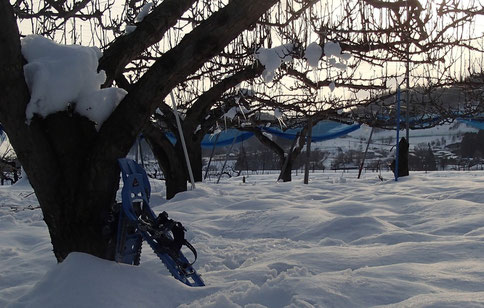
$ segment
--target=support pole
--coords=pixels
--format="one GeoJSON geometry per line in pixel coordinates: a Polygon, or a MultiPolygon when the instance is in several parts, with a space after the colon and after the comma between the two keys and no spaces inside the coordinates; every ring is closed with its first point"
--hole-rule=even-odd
{"type": "Polygon", "coordinates": [[[306,147],[306,156],[305,169],[304,180],[304,184],[308,184],[309,180],[309,168],[310,158],[311,148],[312,130],[312,126],[313,126],[311,117],[309,117],[308,122],[308,131],[306,147]]]}
{"type": "Polygon", "coordinates": [[[208,164],[205,172],[204,179],[204,181],[207,177],[211,163],[214,153],[216,145],[220,135],[220,133],[217,133],[217,135],[213,146],[211,152],[208,164]]]}
{"type": "Polygon", "coordinates": [[[171,98],[173,107],[173,111],[175,116],[176,121],[180,139],[184,153],[185,158],[189,174],[192,190],[195,189],[195,183],[188,154],[186,146],[185,140],[178,113],[176,103],[174,98],[173,93],[170,93],[171,98]]]}
{"type": "MultiPolygon", "coordinates": [[[[409,141],[409,106],[410,94],[409,85],[410,87],[408,76],[407,74],[407,82],[406,99],[405,97],[406,102],[405,107],[406,105],[405,117],[406,117],[405,121],[406,127],[406,138],[408,143],[409,141]]],[[[408,61],[407,63],[407,71],[408,69],[408,61]]]]}
{"type": "Polygon", "coordinates": [[[360,178],[367,154],[374,130],[374,127],[372,127],[369,138],[367,144],[362,161],[360,165],[359,171],[358,173],[358,177],[356,178],[360,179],[360,178]]]}
{"type": "Polygon", "coordinates": [[[226,154],[225,160],[223,166],[216,183],[219,184],[219,183],[227,162],[228,160],[229,155],[231,152],[234,144],[239,135],[239,131],[236,136],[235,136],[227,153],[226,154]]]}
{"type": "MultiPolygon", "coordinates": [[[[407,34],[406,41],[406,115],[405,113],[406,119],[406,139],[409,145],[409,113],[410,83],[410,78],[409,80],[410,72],[410,45],[409,38],[410,34],[407,30],[406,36],[407,34]]],[[[409,0],[407,0],[406,2],[407,22],[409,19],[409,0]]]]}
{"type": "Polygon", "coordinates": [[[396,150],[395,169],[394,173],[395,175],[395,181],[398,181],[399,157],[399,140],[400,120],[400,89],[398,86],[397,91],[397,112],[396,119],[397,117],[396,128],[397,129],[396,136],[396,150]]]}

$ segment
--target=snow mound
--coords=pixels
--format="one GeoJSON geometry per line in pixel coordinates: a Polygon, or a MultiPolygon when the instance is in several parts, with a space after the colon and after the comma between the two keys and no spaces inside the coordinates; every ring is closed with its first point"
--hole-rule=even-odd
{"type": "Polygon", "coordinates": [[[24,67],[25,78],[31,94],[31,98],[26,109],[26,117],[28,124],[35,114],[44,117],[57,112],[67,110],[70,106],[78,113],[95,122],[98,129],[112,112],[127,93],[124,89],[110,88],[101,89],[101,85],[105,82],[106,76],[104,71],[97,73],[98,61],[102,55],[101,51],[95,47],[87,47],[76,45],[60,45],[46,38],[36,35],[30,35],[21,40],[22,52],[28,63],[24,67]]]}
{"type": "Polygon", "coordinates": [[[134,301],[138,307],[175,307],[183,303],[183,298],[191,293],[205,292],[200,288],[190,288],[175,280],[171,276],[160,274],[143,267],[126,265],[100,259],[90,255],[81,253],[71,253],[62,263],[57,265],[42,278],[29,293],[22,297],[14,304],[6,306],[10,308],[23,307],[48,307],[52,308],[77,307],[95,307],[112,308],[133,307],[134,301]],[[162,291],[161,295],[156,290],[162,291]]]}
{"type": "Polygon", "coordinates": [[[374,217],[362,217],[356,216],[354,217],[339,217],[331,220],[331,221],[318,224],[309,227],[308,230],[295,237],[295,239],[308,240],[314,240],[328,238],[341,240],[347,243],[372,235],[384,233],[390,230],[394,231],[390,224],[383,222],[379,219],[374,217]]]}

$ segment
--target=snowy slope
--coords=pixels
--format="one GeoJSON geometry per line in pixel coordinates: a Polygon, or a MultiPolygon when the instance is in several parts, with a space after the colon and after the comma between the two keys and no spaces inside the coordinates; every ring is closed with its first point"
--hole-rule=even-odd
{"type": "MultiPolygon", "coordinates": [[[[468,132],[476,133],[478,130],[461,123],[457,123],[450,124],[446,124],[423,130],[410,130],[410,149],[422,143],[426,144],[438,141],[444,139],[446,144],[461,142],[463,135],[468,132]]],[[[360,149],[365,149],[372,128],[362,124],[360,129],[353,132],[342,138],[338,138],[316,143],[315,147],[323,150],[333,150],[340,147],[346,150],[351,149],[357,150],[360,149]]],[[[396,130],[378,130],[373,133],[370,149],[376,149],[381,148],[389,150],[396,142],[396,130]],[[386,142],[391,139],[391,142],[386,142]]],[[[400,130],[400,138],[405,136],[405,130],[400,130]]]]}
{"type": "Polygon", "coordinates": [[[188,237],[200,254],[195,266],[203,276],[208,287],[189,288],[173,279],[149,250],[143,250],[141,266],[137,267],[118,264],[77,253],[71,254],[64,263],[56,266],[40,211],[28,185],[0,188],[0,306],[18,307],[250,307],[484,307],[484,212],[481,202],[484,198],[484,172],[448,172],[414,173],[398,182],[392,182],[390,173],[382,173],[387,180],[381,182],[375,173],[364,173],[362,179],[356,180],[356,173],[311,173],[309,185],[303,185],[301,176],[290,183],[275,183],[275,175],[249,176],[245,185],[240,178],[223,179],[221,184],[206,183],[197,185],[197,190],[179,194],[169,202],[163,200],[163,182],[153,181],[155,212],[165,210],[175,219],[182,221],[189,229],[188,237]]]}

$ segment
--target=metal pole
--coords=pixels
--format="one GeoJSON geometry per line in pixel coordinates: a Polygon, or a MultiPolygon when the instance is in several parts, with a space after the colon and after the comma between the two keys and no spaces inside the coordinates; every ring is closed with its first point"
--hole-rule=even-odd
{"type": "Polygon", "coordinates": [[[210,157],[207,167],[204,177],[204,181],[207,177],[208,173],[211,163],[214,153],[216,145],[220,135],[220,133],[218,133],[215,140],[214,145],[213,145],[210,157]]]}
{"type": "Polygon", "coordinates": [[[237,134],[234,138],[228,151],[226,154],[225,160],[223,166],[216,183],[219,184],[220,180],[226,165],[229,155],[231,152],[234,144],[239,135],[239,132],[237,132],[237,134]]]}
{"type": "MultiPolygon", "coordinates": [[[[410,97],[410,89],[409,70],[409,61],[408,54],[407,54],[406,73],[406,96],[405,100],[406,102],[405,104],[406,108],[405,115],[406,121],[405,119],[406,133],[406,137],[408,143],[409,141],[409,109],[410,109],[409,105],[410,97]]],[[[408,44],[407,46],[407,51],[408,53],[408,44]]]]}
{"type": "Polygon", "coordinates": [[[395,181],[398,181],[398,175],[399,155],[399,140],[400,120],[400,89],[398,86],[397,91],[397,116],[396,114],[397,121],[396,126],[397,132],[396,137],[396,151],[395,168],[394,172],[395,176],[395,181]]]}
{"type": "Polygon", "coordinates": [[[173,107],[173,110],[175,117],[181,142],[185,157],[188,170],[192,189],[195,189],[195,183],[188,154],[186,146],[183,132],[180,121],[179,116],[177,109],[176,104],[174,97],[172,93],[170,93],[171,98],[173,107]]]}
{"type": "MultiPolygon", "coordinates": [[[[410,35],[407,30],[406,36],[407,34],[406,51],[406,103],[406,139],[409,144],[409,111],[410,83],[409,75],[410,65],[410,50],[409,35],[410,35]]],[[[408,0],[406,1],[407,21],[409,18],[409,5],[408,0]]]]}
{"type": "Polygon", "coordinates": [[[306,152],[305,172],[304,177],[304,184],[308,184],[309,178],[309,169],[310,157],[311,149],[312,129],[312,119],[311,116],[308,120],[308,129],[307,142],[306,147],[307,145],[306,152]]]}
{"type": "Polygon", "coordinates": [[[367,144],[364,154],[359,170],[358,177],[356,178],[360,179],[360,178],[364,164],[371,141],[374,130],[374,127],[372,127],[369,138],[367,144]]]}

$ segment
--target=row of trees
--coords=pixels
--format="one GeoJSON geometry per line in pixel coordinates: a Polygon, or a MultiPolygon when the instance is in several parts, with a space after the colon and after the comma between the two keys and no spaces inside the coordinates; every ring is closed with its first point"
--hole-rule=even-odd
{"type": "MultiPolygon", "coordinates": [[[[104,258],[109,255],[109,237],[102,236],[107,216],[114,201],[119,181],[118,158],[125,156],[139,134],[143,134],[152,148],[165,175],[168,198],[186,189],[187,173],[173,110],[165,99],[172,92],[183,118],[181,123],[196,181],[202,181],[201,138],[222,123],[221,117],[234,107],[243,112],[232,125],[239,123],[275,151],[290,172],[283,177],[289,181],[291,165],[303,148],[310,127],[323,119],[338,117],[355,106],[372,104],[388,90],[402,83],[401,63],[412,63],[414,77],[426,73],[425,80],[415,80],[425,85],[440,86],[454,82],[455,75],[453,51],[456,47],[475,49],[469,29],[474,16],[482,13],[472,1],[464,6],[451,1],[443,1],[438,8],[430,2],[423,6],[419,1],[344,0],[340,1],[297,0],[234,0],[230,1],[184,0],[155,1],[153,9],[144,19],[135,17],[146,1],[127,1],[122,4],[111,1],[38,1],[35,6],[26,0],[14,1],[0,0],[0,82],[5,88],[0,100],[0,119],[37,195],[51,237],[56,259],[61,262],[71,251],[85,252],[104,258]],[[26,124],[25,111],[30,95],[24,78],[20,36],[27,33],[37,33],[65,43],[87,42],[98,46],[104,52],[97,69],[106,71],[105,87],[113,85],[127,89],[128,93],[98,131],[92,122],[68,109],[45,117],[35,116],[30,124],[26,124]],[[261,114],[278,109],[282,114],[275,122],[285,122],[289,126],[304,125],[300,137],[288,153],[256,128],[268,122],[261,114]],[[173,146],[164,135],[168,130],[176,135],[178,140],[173,146]],[[82,34],[88,28],[91,35],[82,34]]],[[[365,113],[357,118],[368,121],[365,113]]]]}

